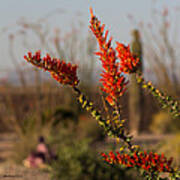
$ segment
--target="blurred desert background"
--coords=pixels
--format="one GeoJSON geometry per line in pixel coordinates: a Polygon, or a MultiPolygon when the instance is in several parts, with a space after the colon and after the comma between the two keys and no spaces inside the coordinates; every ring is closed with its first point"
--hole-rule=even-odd
{"type": "MultiPolygon", "coordinates": [[[[118,179],[117,175],[129,180],[134,179],[135,172],[127,171],[121,168],[112,170],[108,165],[104,164],[99,156],[99,152],[110,149],[119,149],[121,145],[115,143],[113,139],[106,136],[95,120],[86,111],[82,110],[70,88],[61,86],[47,74],[26,63],[23,57],[29,51],[41,50],[42,54],[48,53],[53,56],[78,65],[78,74],[81,80],[80,86],[83,91],[95,104],[98,109],[102,109],[102,102],[99,86],[101,63],[94,54],[98,48],[97,43],[89,29],[89,7],[92,6],[98,18],[106,25],[114,39],[130,45],[140,46],[143,63],[142,70],[147,80],[151,81],[158,88],[179,101],[180,97],[180,26],[180,1],[158,0],[141,0],[135,1],[129,0],[125,1],[121,0],[108,1],[100,0],[52,0],[37,1],[13,0],[0,1],[0,74],[0,179],[25,179],[29,180],[54,179],[71,180],[92,179],[118,179]],[[39,137],[43,137],[51,150],[58,158],[46,169],[24,167],[23,160],[37,147],[39,137]],[[136,32],[140,34],[137,39],[136,32]]],[[[135,143],[139,144],[146,148],[166,153],[168,157],[174,157],[174,162],[178,167],[180,163],[180,120],[172,117],[167,109],[162,110],[154,98],[146,92],[133,91],[137,85],[132,83],[129,90],[121,100],[123,116],[127,121],[126,125],[129,132],[133,134],[135,143]],[[136,112],[134,107],[139,107],[140,111],[136,112]]]]}

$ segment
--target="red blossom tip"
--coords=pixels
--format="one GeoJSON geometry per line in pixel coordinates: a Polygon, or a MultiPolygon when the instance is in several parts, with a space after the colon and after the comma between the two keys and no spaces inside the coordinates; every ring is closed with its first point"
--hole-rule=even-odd
{"type": "Polygon", "coordinates": [[[100,51],[95,53],[95,54],[99,56],[102,63],[103,71],[101,80],[103,87],[100,89],[103,91],[107,94],[106,101],[112,106],[114,106],[117,102],[119,97],[122,96],[125,91],[125,87],[127,83],[124,76],[123,75],[120,68],[120,64],[117,61],[116,52],[114,48],[112,48],[111,44],[112,40],[111,36],[108,41],[107,37],[108,35],[108,30],[105,31],[105,26],[103,23],[101,26],[101,22],[93,15],[92,9],[90,9],[91,17],[90,24],[90,28],[95,36],[98,42],[100,51]]]}
{"type": "Polygon", "coordinates": [[[136,72],[139,67],[140,63],[140,59],[131,53],[130,49],[130,45],[126,46],[124,44],[117,42],[116,41],[117,46],[116,49],[118,53],[118,57],[120,60],[120,70],[125,73],[132,73],[136,72]]]}
{"type": "Polygon", "coordinates": [[[93,10],[91,6],[89,9],[91,17],[95,16],[93,14],[93,10]]]}
{"type": "Polygon", "coordinates": [[[52,57],[48,54],[44,57],[42,59],[40,51],[37,51],[33,56],[31,52],[28,52],[27,57],[25,54],[24,59],[25,59],[29,62],[35,66],[45,70],[45,71],[49,71],[53,78],[60,83],[63,84],[74,86],[77,86],[79,82],[77,75],[77,65],[74,65],[70,63],[66,64],[63,60],[60,61],[59,59],[55,58],[50,58],[52,57]]]}

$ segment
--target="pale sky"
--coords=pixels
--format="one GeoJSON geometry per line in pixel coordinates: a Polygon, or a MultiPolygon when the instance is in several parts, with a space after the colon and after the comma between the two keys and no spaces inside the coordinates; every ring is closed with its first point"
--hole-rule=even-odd
{"type": "MultiPolygon", "coordinates": [[[[76,21],[75,15],[80,12],[82,14],[80,19],[84,22],[84,29],[86,33],[88,30],[88,25],[90,16],[89,13],[89,7],[92,6],[95,13],[102,22],[106,24],[111,34],[114,38],[127,43],[131,40],[130,32],[135,26],[128,21],[127,15],[130,14],[134,16],[138,21],[148,22],[151,18],[150,13],[151,15],[152,1],[154,0],[0,0],[0,32],[5,27],[9,27],[13,30],[13,26],[21,17],[25,17],[29,20],[35,20],[57,9],[62,9],[66,12],[64,14],[51,18],[50,24],[54,27],[58,27],[65,31],[71,26],[71,23],[76,21]]],[[[9,59],[8,51],[7,34],[0,33],[0,51],[1,55],[0,62],[0,69],[12,67],[11,62],[9,59]]],[[[176,7],[180,7],[180,0],[157,0],[156,6],[158,9],[162,9],[165,7],[172,9],[176,7]]],[[[23,51],[18,55],[23,57],[23,51]]]]}

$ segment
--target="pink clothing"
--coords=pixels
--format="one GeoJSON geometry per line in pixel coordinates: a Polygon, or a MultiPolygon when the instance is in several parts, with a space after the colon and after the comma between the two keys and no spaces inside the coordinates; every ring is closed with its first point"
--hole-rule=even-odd
{"type": "Polygon", "coordinates": [[[43,165],[43,160],[40,158],[36,157],[33,155],[29,155],[26,161],[29,162],[29,166],[33,168],[39,167],[42,163],[43,165]]]}
{"type": "Polygon", "coordinates": [[[43,143],[41,143],[37,145],[36,152],[46,154],[48,154],[48,150],[47,146],[43,143]]]}

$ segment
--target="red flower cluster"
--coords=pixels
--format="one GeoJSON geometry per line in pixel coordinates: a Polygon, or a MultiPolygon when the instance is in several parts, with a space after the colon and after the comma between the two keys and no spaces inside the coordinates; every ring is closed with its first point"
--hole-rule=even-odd
{"type": "Polygon", "coordinates": [[[164,154],[159,155],[156,153],[151,152],[147,153],[146,151],[142,152],[135,152],[131,155],[127,154],[121,154],[118,152],[116,152],[116,155],[112,152],[109,153],[109,155],[104,154],[106,153],[101,153],[101,154],[105,161],[111,164],[121,164],[126,166],[127,167],[133,167],[142,168],[147,171],[152,172],[156,171],[157,172],[171,172],[172,167],[171,169],[172,158],[171,157],[168,161],[166,157],[164,157],[164,154]]]}
{"type": "Polygon", "coordinates": [[[110,105],[114,105],[117,100],[118,102],[118,97],[123,95],[127,82],[121,71],[119,67],[119,63],[117,62],[116,51],[111,47],[111,43],[112,39],[111,37],[107,42],[108,30],[105,31],[105,34],[104,32],[105,24],[101,25],[101,23],[93,14],[92,9],[90,9],[91,16],[90,25],[91,23],[90,28],[98,40],[100,51],[95,54],[99,56],[102,63],[102,68],[103,66],[104,70],[101,75],[102,77],[101,81],[104,87],[101,89],[109,95],[106,98],[110,105]]]}
{"type": "Polygon", "coordinates": [[[124,44],[117,42],[117,45],[116,49],[118,53],[118,57],[121,59],[120,64],[121,65],[120,70],[125,73],[131,73],[136,72],[137,68],[138,69],[140,62],[139,58],[132,54],[130,50],[130,46],[125,46],[124,44]]]}
{"type": "Polygon", "coordinates": [[[28,55],[23,57],[27,60],[27,61],[36,66],[50,72],[53,78],[57,81],[62,84],[67,84],[72,86],[76,86],[79,82],[78,78],[77,77],[77,65],[73,65],[70,63],[66,64],[63,60],[61,62],[60,60],[55,58],[51,58],[50,55],[47,54],[45,57],[41,58],[41,54],[40,51],[37,51],[33,56],[31,52],[28,52],[28,55]]]}

